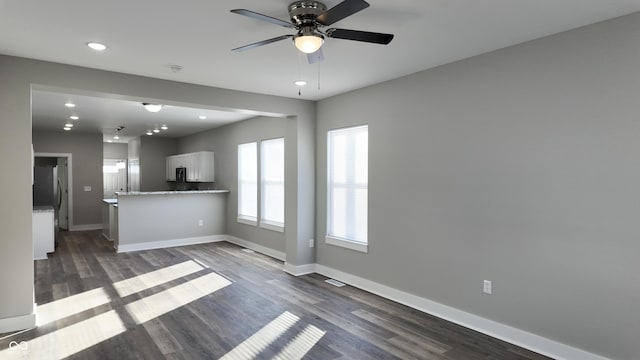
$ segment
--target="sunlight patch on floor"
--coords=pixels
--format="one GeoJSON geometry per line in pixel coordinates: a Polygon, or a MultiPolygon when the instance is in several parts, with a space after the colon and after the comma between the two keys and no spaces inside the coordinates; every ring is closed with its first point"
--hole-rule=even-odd
{"type": "Polygon", "coordinates": [[[154,271],[117,282],[113,284],[120,297],[124,297],[156,286],[194,273],[204,269],[204,267],[192,260],[181,263],[160,269],[154,271]]]}
{"type": "Polygon", "coordinates": [[[140,324],[169,312],[225,287],[231,284],[229,280],[215,273],[211,273],[173,287],[125,305],[126,309],[136,322],[140,324]]]}
{"type": "Polygon", "coordinates": [[[229,360],[254,359],[272,343],[276,340],[297,322],[301,318],[289,312],[285,312],[263,327],[222,357],[220,360],[229,360]]]}
{"type": "Polygon", "coordinates": [[[0,359],[63,359],[79,352],[126,331],[125,326],[115,310],[112,310],[107,312],[57,330],[25,342],[19,348],[7,349],[0,351],[0,359]]]}
{"type": "Polygon", "coordinates": [[[37,305],[37,325],[40,326],[56,321],[71,315],[79,313],[107,303],[111,300],[103,287],[98,288],[57,300],[41,305],[37,305]]]}
{"type": "Polygon", "coordinates": [[[326,333],[326,332],[312,325],[309,325],[301,332],[280,351],[273,359],[282,360],[302,359],[326,333]]]}

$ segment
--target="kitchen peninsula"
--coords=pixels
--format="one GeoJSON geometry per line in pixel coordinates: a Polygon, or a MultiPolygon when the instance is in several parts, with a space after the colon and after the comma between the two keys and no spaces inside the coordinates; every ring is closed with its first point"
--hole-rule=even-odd
{"type": "Polygon", "coordinates": [[[203,190],[199,191],[168,191],[146,192],[123,192],[117,193],[118,210],[117,215],[117,236],[115,236],[114,246],[118,252],[126,252],[157,248],[203,243],[222,240],[225,233],[226,201],[228,190],[203,190]]]}

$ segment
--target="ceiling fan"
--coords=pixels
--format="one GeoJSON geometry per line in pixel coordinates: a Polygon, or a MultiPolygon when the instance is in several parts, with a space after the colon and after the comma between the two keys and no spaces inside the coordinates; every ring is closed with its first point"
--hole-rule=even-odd
{"type": "Polygon", "coordinates": [[[245,9],[235,9],[230,12],[246,16],[288,28],[296,29],[297,33],[280,36],[239,47],[231,50],[240,52],[282,40],[292,38],[296,47],[302,52],[307,54],[309,63],[314,63],[324,60],[321,47],[325,37],[366,42],[386,45],[390,43],[394,36],[390,34],[344,29],[330,28],[326,30],[322,29],[370,6],[365,0],[345,0],[329,10],[322,2],[316,1],[302,0],[291,3],[288,7],[288,11],[291,18],[289,22],[245,9]]]}

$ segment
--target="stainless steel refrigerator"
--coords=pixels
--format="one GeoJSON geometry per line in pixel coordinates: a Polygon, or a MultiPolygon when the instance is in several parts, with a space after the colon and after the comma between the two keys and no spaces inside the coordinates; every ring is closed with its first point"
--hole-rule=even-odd
{"type": "Polygon", "coordinates": [[[61,194],[61,185],[58,176],[58,166],[35,166],[34,171],[33,198],[33,206],[51,206],[54,210],[54,222],[55,234],[57,235],[59,229],[58,226],[58,213],[60,209],[62,199],[61,194]]]}

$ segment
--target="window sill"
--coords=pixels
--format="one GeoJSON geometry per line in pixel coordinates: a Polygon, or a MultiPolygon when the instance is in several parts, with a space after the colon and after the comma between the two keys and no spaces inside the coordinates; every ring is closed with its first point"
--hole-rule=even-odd
{"type": "Polygon", "coordinates": [[[253,226],[257,226],[258,224],[257,220],[250,219],[241,217],[238,217],[237,220],[238,223],[240,223],[253,226]]]}
{"type": "Polygon", "coordinates": [[[364,243],[347,240],[329,236],[327,235],[325,238],[325,243],[331,245],[342,247],[361,252],[368,253],[368,244],[364,243]]]}
{"type": "Polygon", "coordinates": [[[277,223],[273,222],[267,222],[269,221],[262,220],[259,226],[262,228],[278,232],[284,232],[284,224],[277,223]]]}

